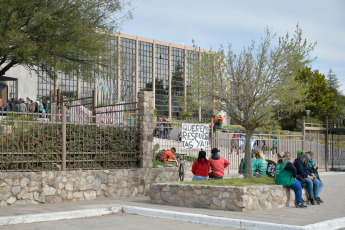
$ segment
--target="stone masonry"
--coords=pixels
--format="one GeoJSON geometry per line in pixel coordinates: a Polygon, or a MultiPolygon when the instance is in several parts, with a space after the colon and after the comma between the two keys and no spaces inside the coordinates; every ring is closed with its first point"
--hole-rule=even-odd
{"type": "Polygon", "coordinates": [[[150,168],[134,169],[103,170],[75,171],[60,171],[38,172],[4,172],[0,173],[0,206],[19,205],[47,203],[57,203],[69,201],[86,200],[92,200],[100,198],[137,196],[139,194],[148,195],[151,183],[172,182],[178,180],[178,175],[177,168],[173,167],[174,168],[154,169],[150,168]]]}
{"type": "MultiPolygon", "coordinates": [[[[280,185],[253,186],[247,187],[219,186],[196,185],[172,183],[159,183],[151,185],[149,194],[151,202],[157,204],[164,204],[183,207],[200,208],[219,210],[246,211],[261,210],[286,207],[295,205],[295,196],[294,191],[280,185]]],[[[306,201],[306,193],[303,189],[303,197],[306,201]]]]}
{"type": "Polygon", "coordinates": [[[147,91],[138,92],[138,110],[139,114],[138,119],[138,125],[140,130],[141,136],[140,144],[141,154],[141,168],[152,168],[153,164],[152,158],[153,154],[152,151],[153,131],[154,127],[153,125],[154,101],[153,92],[147,91]]]}

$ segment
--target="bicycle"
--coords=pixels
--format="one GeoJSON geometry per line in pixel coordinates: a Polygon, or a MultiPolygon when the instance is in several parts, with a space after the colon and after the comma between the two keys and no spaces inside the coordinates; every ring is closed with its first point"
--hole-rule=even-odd
{"type": "Polygon", "coordinates": [[[185,154],[178,154],[177,158],[178,160],[178,168],[179,178],[181,182],[184,180],[184,169],[183,158],[185,154]]]}

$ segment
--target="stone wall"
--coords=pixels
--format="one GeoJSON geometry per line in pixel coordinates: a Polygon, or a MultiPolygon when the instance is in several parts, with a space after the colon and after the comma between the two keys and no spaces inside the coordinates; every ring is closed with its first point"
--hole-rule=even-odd
{"type": "MultiPolygon", "coordinates": [[[[183,207],[200,208],[220,210],[245,211],[261,210],[286,207],[287,206],[295,206],[295,195],[293,191],[280,185],[254,186],[246,187],[220,186],[195,185],[171,183],[159,183],[151,185],[149,195],[152,203],[159,204],[164,204],[183,207]]],[[[303,189],[303,196],[305,200],[307,199],[305,191],[303,189]]]]}
{"type": "Polygon", "coordinates": [[[137,196],[139,194],[148,195],[151,183],[160,183],[178,181],[178,175],[177,168],[173,167],[174,168],[154,169],[150,168],[132,169],[107,170],[71,171],[28,172],[4,172],[0,173],[0,206],[33,204],[46,203],[57,203],[69,201],[86,200],[93,200],[98,198],[121,197],[137,196]]]}

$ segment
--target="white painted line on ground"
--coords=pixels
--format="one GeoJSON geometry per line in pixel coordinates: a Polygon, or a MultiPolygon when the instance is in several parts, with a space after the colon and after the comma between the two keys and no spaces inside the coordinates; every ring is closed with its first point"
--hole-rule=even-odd
{"type": "Polygon", "coordinates": [[[9,225],[20,224],[40,222],[47,221],[53,221],[67,219],[83,218],[90,217],[100,216],[105,215],[122,212],[122,206],[114,205],[107,208],[101,208],[87,209],[67,211],[56,212],[42,213],[23,215],[14,216],[0,217],[0,226],[9,225]]]}

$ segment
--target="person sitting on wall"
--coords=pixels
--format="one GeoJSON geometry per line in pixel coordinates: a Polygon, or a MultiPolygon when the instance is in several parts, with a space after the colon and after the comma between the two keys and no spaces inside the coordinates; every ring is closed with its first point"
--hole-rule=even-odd
{"type": "MultiPolygon", "coordinates": [[[[315,162],[314,159],[315,157],[313,152],[309,151],[307,152],[306,153],[310,155],[311,159],[310,163],[309,161],[309,166],[310,166],[313,172],[317,179],[319,179],[321,182],[320,177],[318,171],[318,166],[315,162]]],[[[323,202],[324,201],[320,202],[323,203],[323,202]]]]}
{"type": "Polygon", "coordinates": [[[192,181],[201,180],[208,180],[209,176],[208,174],[210,170],[210,164],[208,160],[206,158],[206,152],[204,151],[200,151],[199,154],[197,161],[196,159],[192,166],[192,173],[194,174],[192,180],[192,181]]]}
{"type": "Polygon", "coordinates": [[[300,182],[297,178],[296,180],[297,171],[296,167],[290,162],[291,156],[290,152],[286,152],[284,153],[282,152],[278,154],[278,162],[275,167],[275,180],[276,184],[279,184],[287,187],[295,191],[296,200],[297,206],[296,204],[296,208],[304,208],[308,207],[303,204],[302,195],[302,187],[300,182]]]}
{"type": "MultiPolygon", "coordinates": [[[[302,150],[298,150],[297,153],[297,159],[300,159],[301,156],[304,155],[305,152],[302,150]]],[[[295,159],[293,163],[295,163],[296,159],[295,159]]]]}
{"type": "Polygon", "coordinates": [[[217,153],[221,152],[216,148],[213,148],[211,152],[212,153],[211,158],[212,159],[209,159],[211,170],[211,171],[209,174],[209,178],[218,179],[222,179],[224,175],[224,169],[231,164],[231,163],[224,158],[218,155],[220,154],[217,153]]]}
{"type": "Polygon", "coordinates": [[[268,162],[264,159],[264,155],[262,151],[259,151],[255,153],[255,157],[257,162],[257,167],[260,177],[264,177],[267,176],[267,170],[268,162]]]}
{"type": "Polygon", "coordinates": [[[307,190],[309,195],[309,200],[312,205],[319,204],[323,202],[320,198],[320,195],[322,191],[323,185],[323,183],[318,179],[317,179],[310,166],[309,167],[309,162],[312,160],[309,154],[305,153],[301,157],[296,159],[294,165],[296,167],[297,171],[297,178],[301,180],[302,183],[306,183],[307,190]]]}
{"type": "Polygon", "coordinates": [[[176,148],[172,147],[170,150],[166,150],[163,156],[163,158],[162,163],[171,164],[177,167],[177,160],[175,156],[174,155],[175,151],[176,153],[176,148]]]}

